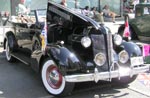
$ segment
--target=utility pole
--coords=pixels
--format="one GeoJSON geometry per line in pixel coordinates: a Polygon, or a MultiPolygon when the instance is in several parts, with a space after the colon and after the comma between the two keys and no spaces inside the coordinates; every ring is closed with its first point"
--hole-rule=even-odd
{"type": "Polygon", "coordinates": [[[13,11],[12,8],[12,4],[13,0],[10,0],[10,12],[11,10],[10,14],[12,15],[13,11]]]}
{"type": "Polygon", "coordinates": [[[17,9],[19,2],[20,4],[20,0],[10,0],[10,5],[11,11],[11,15],[16,15],[16,9],[17,11],[16,7],[17,9]]]}
{"type": "Polygon", "coordinates": [[[98,4],[99,8],[98,6],[98,10],[100,13],[102,9],[101,8],[101,0],[98,1],[99,6],[98,4]]]}
{"type": "Polygon", "coordinates": [[[75,8],[77,9],[78,4],[76,3],[79,1],[75,0],[75,8]]]}

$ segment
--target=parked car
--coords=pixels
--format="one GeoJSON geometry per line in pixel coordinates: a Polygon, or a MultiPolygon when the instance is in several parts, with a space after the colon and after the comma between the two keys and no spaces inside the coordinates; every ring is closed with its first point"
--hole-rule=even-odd
{"type": "Polygon", "coordinates": [[[99,80],[114,81],[123,85],[125,85],[135,80],[138,74],[149,70],[149,66],[144,64],[143,59],[140,48],[132,42],[123,41],[121,36],[117,34],[113,35],[110,29],[104,25],[98,23],[92,19],[88,17],[83,15],[77,11],[71,9],[49,0],[46,17],[42,17],[38,15],[38,10],[36,10],[31,14],[27,17],[24,16],[20,17],[17,16],[12,18],[14,21],[9,21],[14,28],[14,32],[12,31],[7,32],[4,43],[4,47],[6,51],[6,57],[7,61],[11,62],[17,59],[21,61],[26,64],[30,65],[35,71],[40,72],[42,81],[44,86],[49,93],[55,96],[63,96],[69,94],[73,89],[75,83],[80,82],[96,81],[96,84],[99,80]]]}
{"type": "Polygon", "coordinates": [[[3,45],[5,33],[8,31],[12,31],[15,30],[11,27],[13,26],[11,26],[8,24],[7,24],[9,17],[7,15],[7,17],[1,13],[0,18],[0,46],[2,46],[3,45]]]}
{"type": "MultiPolygon", "coordinates": [[[[135,18],[133,19],[129,19],[129,24],[131,35],[131,40],[137,40],[147,42],[149,43],[150,41],[150,32],[149,34],[150,30],[150,24],[149,26],[150,20],[150,3],[139,3],[141,4],[137,4],[135,10],[135,18]]],[[[122,35],[124,30],[124,26],[125,28],[124,24],[120,26],[118,30],[118,33],[122,35]]]]}

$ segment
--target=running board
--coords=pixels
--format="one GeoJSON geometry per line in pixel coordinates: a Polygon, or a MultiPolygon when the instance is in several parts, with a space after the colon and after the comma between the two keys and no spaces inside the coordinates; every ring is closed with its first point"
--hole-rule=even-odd
{"type": "Polygon", "coordinates": [[[26,56],[26,55],[20,52],[15,52],[11,53],[12,56],[22,62],[27,65],[30,65],[30,57],[26,56]]]}

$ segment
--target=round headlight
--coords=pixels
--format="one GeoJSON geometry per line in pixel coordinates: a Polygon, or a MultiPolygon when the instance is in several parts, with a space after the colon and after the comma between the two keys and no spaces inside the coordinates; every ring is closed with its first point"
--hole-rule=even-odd
{"type": "Polygon", "coordinates": [[[90,46],[91,44],[91,39],[88,37],[83,37],[81,40],[82,47],[83,46],[86,48],[90,46]]]}
{"type": "Polygon", "coordinates": [[[104,65],[106,61],[106,57],[105,54],[101,53],[100,53],[96,54],[96,55],[94,59],[94,62],[99,66],[100,66],[104,65]]]}
{"type": "Polygon", "coordinates": [[[116,34],[114,36],[114,42],[116,45],[120,45],[122,42],[122,37],[120,35],[116,34]]]}
{"type": "Polygon", "coordinates": [[[120,52],[119,55],[119,61],[124,64],[125,63],[129,60],[129,56],[127,52],[127,51],[124,50],[120,52]]]}

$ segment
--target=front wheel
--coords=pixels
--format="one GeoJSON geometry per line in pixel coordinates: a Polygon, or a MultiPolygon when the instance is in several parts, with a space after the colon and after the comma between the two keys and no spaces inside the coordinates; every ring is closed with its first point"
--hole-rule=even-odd
{"type": "Polygon", "coordinates": [[[9,41],[6,41],[5,46],[6,47],[5,52],[6,58],[8,62],[12,62],[16,59],[15,58],[11,56],[10,48],[8,42],[9,41]]]}
{"type": "Polygon", "coordinates": [[[56,65],[53,60],[47,59],[44,63],[41,71],[41,75],[42,81],[47,91],[51,94],[55,96],[63,96],[67,95],[73,90],[74,84],[75,83],[70,83],[66,82],[64,76],[62,76],[62,75],[59,71],[58,67],[56,65]]]}

